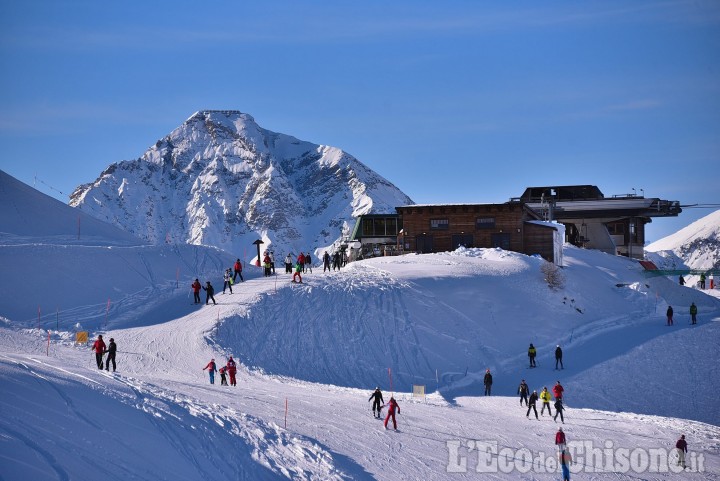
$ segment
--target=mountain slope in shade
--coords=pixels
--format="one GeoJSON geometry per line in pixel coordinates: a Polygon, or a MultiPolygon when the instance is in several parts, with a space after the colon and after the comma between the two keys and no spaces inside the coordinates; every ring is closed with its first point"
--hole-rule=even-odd
{"type": "Polygon", "coordinates": [[[361,214],[394,212],[394,207],[413,203],[399,189],[350,155],[337,148],[313,144],[261,128],[250,115],[235,111],[202,111],[197,113],[135,160],[112,164],[95,182],[78,187],[72,195],[70,204],[96,217],[112,223],[152,243],[188,243],[214,246],[248,259],[254,255],[253,242],[260,239],[273,248],[277,256],[330,245],[354,225],[353,217],[361,214]]]}
{"type": "Polygon", "coordinates": [[[43,244],[122,245],[138,245],[146,243],[129,233],[80,211],[69,207],[61,202],[38,191],[0,170],[0,204],[2,211],[0,218],[0,244],[4,245],[28,242],[36,242],[40,239],[43,244]]]}
{"type": "Polygon", "coordinates": [[[696,221],[675,233],[646,246],[647,256],[660,267],[666,269],[686,269],[714,271],[716,275],[720,272],[720,209],[696,221]]]}

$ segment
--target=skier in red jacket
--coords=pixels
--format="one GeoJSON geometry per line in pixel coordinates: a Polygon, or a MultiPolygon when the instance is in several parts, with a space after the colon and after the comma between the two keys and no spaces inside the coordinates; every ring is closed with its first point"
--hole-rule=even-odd
{"type": "Polygon", "coordinates": [[[217,370],[215,362],[215,361],[214,357],[203,369],[204,370],[208,370],[209,372],[209,376],[210,384],[214,384],[214,381],[215,373],[217,370]]]}
{"type": "Polygon", "coordinates": [[[106,345],[103,340],[102,335],[98,335],[98,339],[94,343],[92,347],[92,351],[95,352],[97,367],[102,370],[104,367],[103,359],[103,355],[106,351],[106,345]]]}
{"type": "Polygon", "coordinates": [[[392,418],[393,424],[394,429],[397,430],[397,425],[395,415],[395,411],[397,408],[397,414],[400,415],[400,408],[392,395],[389,402],[386,406],[388,407],[388,411],[386,417],[384,421],[384,426],[386,430],[387,428],[388,422],[390,418],[392,418]]]}
{"type": "Polygon", "coordinates": [[[241,282],[245,282],[244,281],[242,274],[242,264],[240,260],[241,259],[237,259],[233,266],[234,272],[233,282],[236,282],[238,275],[240,278],[241,282]]]}
{"type": "Polygon", "coordinates": [[[200,294],[199,295],[202,286],[201,285],[197,277],[191,286],[194,294],[194,304],[199,304],[201,303],[200,294]]]}
{"type": "Polygon", "coordinates": [[[554,397],[558,400],[562,400],[563,396],[564,389],[562,385],[561,386],[560,381],[557,381],[556,385],[554,386],[552,390],[554,397]]]}
{"type": "Polygon", "coordinates": [[[564,432],[563,431],[562,427],[560,427],[555,437],[555,443],[558,447],[559,451],[562,452],[566,447],[566,437],[564,432]]]}
{"type": "Polygon", "coordinates": [[[226,369],[229,376],[230,384],[232,386],[236,386],[236,374],[237,370],[235,361],[234,361],[232,356],[230,356],[226,365],[226,369]]]}

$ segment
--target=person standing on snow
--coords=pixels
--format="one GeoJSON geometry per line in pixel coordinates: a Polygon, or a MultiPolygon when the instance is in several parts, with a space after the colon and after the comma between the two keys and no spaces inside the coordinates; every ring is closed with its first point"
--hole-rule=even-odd
{"type": "Polygon", "coordinates": [[[116,355],[117,347],[115,342],[113,338],[110,338],[109,343],[107,350],[108,356],[107,355],[105,370],[109,371],[110,364],[112,361],[113,371],[114,373],[116,369],[116,355]]]}
{"type": "Polygon", "coordinates": [[[394,429],[397,430],[397,426],[395,414],[395,410],[397,409],[397,414],[400,415],[400,408],[392,395],[388,404],[387,403],[388,412],[384,421],[384,426],[386,430],[387,428],[388,422],[390,418],[392,418],[393,424],[394,429]]]}
{"type": "Polygon", "coordinates": [[[548,392],[547,387],[544,387],[540,394],[540,399],[542,400],[542,404],[541,415],[543,415],[546,407],[548,411],[550,416],[552,416],[551,408],[550,403],[551,399],[551,395],[549,391],[548,392]]]}
{"type": "Polygon", "coordinates": [[[194,294],[194,304],[198,304],[201,303],[200,296],[201,285],[197,277],[191,286],[194,294]]]}
{"type": "Polygon", "coordinates": [[[217,370],[214,358],[202,369],[204,370],[208,370],[209,372],[209,376],[210,384],[214,384],[215,372],[217,372],[217,370]]]}
{"type": "Polygon", "coordinates": [[[239,258],[238,258],[234,264],[233,268],[234,270],[233,282],[236,282],[238,275],[240,278],[241,282],[245,282],[244,281],[242,274],[242,264],[239,258]]]}
{"type": "Polygon", "coordinates": [[[226,367],[230,380],[230,385],[232,386],[236,386],[236,377],[237,369],[235,361],[234,361],[232,356],[230,356],[227,362],[226,367]]]}
{"type": "Polygon", "coordinates": [[[566,437],[564,432],[563,431],[562,427],[561,426],[555,436],[555,445],[558,446],[559,451],[561,452],[565,450],[567,446],[566,445],[566,437]]]}
{"type": "Polygon", "coordinates": [[[227,371],[227,368],[223,366],[218,371],[221,377],[221,385],[223,385],[227,386],[228,384],[226,375],[227,371]]]}
{"type": "Polygon", "coordinates": [[[525,401],[525,405],[529,407],[528,404],[528,398],[529,388],[525,380],[523,379],[520,384],[518,388],[518,393],[520,396],[520,405],[523,406],[523,400],[525,401]]]}
{"type": "Polygon", "coordinates": [[[569,466],[572,462],[571,455],[567,449],[563,449],[559,454],[559,458],[563,477],[563,481],[570,481],[570,473],[569,466]]]}
{"type": "Polygon", "coordinates": [[[711,290],[714,289],[714,277],[712,271],[709,276],[709,287],[711,290]]]}
{"type": "Polygon", "coordinates": [[[263,259],[264,275],[266,277],[268,277],[272,275],[271,268],[271,259],[269,254],[267,250],[266,252],[265,250],[263,259]]]}
{"type": "Polygon", "coordinates": [[[327,271],[325,270],[330,270],[330,256],[327,251],[325,251],[323,257],[323,272],[327,271]]]}
{"type": "Polygon", "coordinates": [[[208,305],[210,299],[212,299],[214,305],[216,305],[216,302],[214,298],[214,289],[210,282],[211,281],[207,281],[205,286],[201,287],[206,291],[206,300],[205,304],[208,305]]]}
{"type": "Polygon", "coordinates": [[[368,402],[374,399],[372,406],[373,414],[377,419],[381,418],[381,411],[384,401],[379,387],[376,387],[374,392],[371,395],[368,402]]]}
{"type": "Polygon", "coordinates": [[[225,290],[227,287],[232,295],[232,289],[232,278],[231,269],[228,268],[224,273],[223,278],[224,282],[223,287],[223,294],[225,294],[225,290]]]}
{"type": "Polygon", "coordinates": [[[564,418],[563,414],[564,408],[562,401],[562,399],[556,399],[554,405],[556,409],[556,413],[554,417],[554,420],[556,423],[558,415],[560,416],[561,420],[561,421],[564,425],[564,418]]]}
{"type": "Polygon", "coordinates": [[[697,322],[696,315],[697,317],[697,306],[692,302],[690,307],[691,323],[692,324],[696,324],[697,322]]]}
{"type": "Polygon", "coordinates": [[[563,361],[562,360],[563,353],[561,348],[559,344],[558,344],[555,351],[556,366],[555,369],[558,370],[558,361],[562,370],[563,369],[564,369],[563,361]]]}
{"type": "Polygon", "coordinates": [[[300,266],[302,267],[301,272],[304,273],[305,271],[305,256],[303,252],[300,252],[298,256],[296,264],[302,265],[300,266]]]}
{"type": "Polygon", "coordinates": [[[535,359],[536,355],[536,350],[532,343],[530,343],[530,345],[528,349],[528,355],[530,364],[530,368],[536,367],[535,359]]]}
{"type": "Polygon", "coordinates": [[[528,408],[526,415],[527,419],[529,416],[531,409],[533,410],[536,417],[539,421],[538,413],[536,408],[536,404],[538,399],[538,395],[536,390],[535,389],[531,395],[530,394],[528,408]]]}
{"type": "Polygon", "coordinates": [[[305,254],[305,258],[304,262],[307,270],[311,273],[312,273],[312,264],[310,252],[308,252],[305,254]]]}
{"type": "Polygon", "coordinates": [[[286,273],[292,273],[292,265],[293,261],[292,257],[290,253],[288,253],[284,261],[285,265],[286,273]]]}
{"type": "Polygon", "coordinates": [[[96,362],[98,368],[102,370],[104,366],[103,365],[103,355],[106,351],[106,346],[103,340],[102,335],[98,335],[97,339],[94,343],[92,347],[92,351],[95,352],[96,362]]]}
{"type": "Polygon", "coordinates": [[[557,399],[562,400],[563,396],[564,390],[563,386],[560,383],[560,381],[557,381],[555,386],[554,386],[552,390],[554,398],[557,399]]]}
{"type": "Polygon", "coordinates": [[[701,273],[700,278],[700,288],[704,290],[705,289],[705,285],[706,277],[705,273],[701,273]]]}
{"type": "Polygon", "coordinates": [[[685,457],[687,450],[687,443],[685,439],[685,435],[681,435],[681,437],[676,443],[676,447],[678,454],[678,464],[684,468],[686,468],[685,457]]]}
{"type": "Polygon", "coordinates": [[[673,311],[672,306],[668,306],[668,308],[666,312],[667,320],[667,324],[668,326],[672,326],[673,324],[673,311]]]}
{"type": "Polygon", "coordinates": [[[275,264],[274,251],[270,251],[269,254],[271,270],[271,272],[274,276],[275,272],[275,264]]]}
{"type": "Polygon", "coordinates": [[[303,268],[302,264],[298,261],[295,267],[295,271],[293,275],[292,282],[297,282],[302,283],[302,278],[301,273],[303,268]],[[296,281],[296,275],[299,279],[299,281],[296,281]]]}
{"type": "Polygon", "coordinates": [[[492,375],[489,369],[487,369],[484,377],[485,395],[485,396],[489,396],[491,395],[491,391],[492,381],[493,383],[492,375]]]}
{"type": "Polygon", "coordinates": [[[684,286],[685,284],[685,280],[683,276],[681,274],[679,277],[679,284],[680,286],[684,286]]]}

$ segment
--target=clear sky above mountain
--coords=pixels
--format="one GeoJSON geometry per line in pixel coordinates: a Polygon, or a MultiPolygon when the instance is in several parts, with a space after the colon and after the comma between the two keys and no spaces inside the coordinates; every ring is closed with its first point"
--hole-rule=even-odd
{"type": "MultiPolygon", "coordinates": [[[[720,168],[720,3],[707,1],[564,3],[519,2],[511,5],[470,2],[311,2],[126,2],[119,4],[88,1],[0,2],[0,169],[64,201],[77,185],[94,180],[109,163],[134,158],[201,109],[237,109],[251,114],[263,128],[345,150],[399,187],[417,203],[503,202],[536,185],[597,184],[606,196],[634,193],[692,204],[717,204],[720,168]]],[[[686,208],[678,219],[657,219],[647,227],[648,241],[657,240],[710,213],[708,209],[686,208]]]]}

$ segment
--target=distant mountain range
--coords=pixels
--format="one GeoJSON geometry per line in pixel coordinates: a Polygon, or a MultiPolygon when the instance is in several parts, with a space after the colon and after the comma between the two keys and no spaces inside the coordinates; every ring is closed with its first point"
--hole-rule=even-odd
{"type": "Polygon", "coordinates": [[[646,254],[659,268],[677,270],[682,269],[705,270],[712,270],[717,274],[720,270],[720,209],[696,221],[675,233],[646,246],[646,254]]]}
{"type": "Polygon", "coordinates": [[[214,246],[250,261],[256,252],[252,243],[259,239],[279,255],[325,248],[353,229],[355,216],[370,213],[393,213],[395,206],[413,204],[412,200],[395,186],[341,149],[315,144],[261,128],[250,115],[235,111],[199,111],[137,159],[112,164],[93,182],[79,186],[71,196],[70,205],[154,244],[179,243],[214,246]]]}

